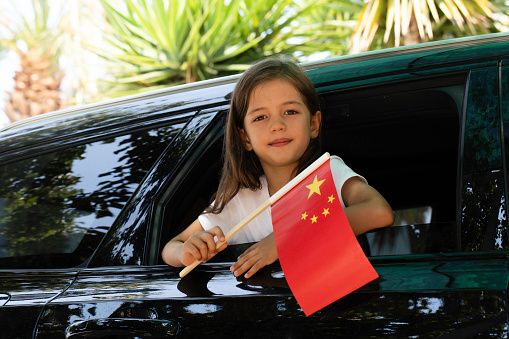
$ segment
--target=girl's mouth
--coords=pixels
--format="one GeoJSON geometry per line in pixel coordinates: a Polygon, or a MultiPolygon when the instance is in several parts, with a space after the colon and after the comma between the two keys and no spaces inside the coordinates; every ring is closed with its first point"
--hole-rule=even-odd
{"type": "Polygon", "coordinates": [[[291,142],[293,140],[285,138],[280,138],[272,141],[269,145],[275,147],[281,147],[285,146],[291,142]]]}

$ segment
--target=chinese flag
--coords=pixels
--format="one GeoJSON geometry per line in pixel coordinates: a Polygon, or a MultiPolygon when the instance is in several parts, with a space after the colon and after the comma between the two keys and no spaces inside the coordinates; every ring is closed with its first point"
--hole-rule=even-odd
{"type": "Polygon", "coordinates": [[[330,167],[330,158],[274,203],[271,212],[275,238],[279,259],[286,279],[297,301],[307,316],[315,312],[375,279],[378,275],[364,254],[345,216],[333,179],[330,167]]]}

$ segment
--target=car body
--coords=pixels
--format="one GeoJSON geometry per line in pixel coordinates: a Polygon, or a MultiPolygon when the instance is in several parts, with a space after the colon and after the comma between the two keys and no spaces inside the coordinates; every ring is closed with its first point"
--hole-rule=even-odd
{"type": "Polygon", "coordinates": [[[186,85],[51,113],[7,126],[0,131],[0,338],[152,337],[202,337],[285,338],[319,336],[324,337],[507,337],[509,333],[508,309],[509,245],[507,218],[509,107],[509,34],[496,34],[376,51],[304,64],[323,101],[323,149],[340,157],[385,196],[395,211],[395,225],[357,237],[380,278],[306,318],[291,292],[277,261],[249,279],[234,277],[228,268],[249,244],[229,247],[212,262],[200,265],[186,277],[179,278],[180,269],[165,265],[159,255],[165,243],[191,223],[208,204],[217,186],[220,171],[224,119],[238,75],[186,85]]]}

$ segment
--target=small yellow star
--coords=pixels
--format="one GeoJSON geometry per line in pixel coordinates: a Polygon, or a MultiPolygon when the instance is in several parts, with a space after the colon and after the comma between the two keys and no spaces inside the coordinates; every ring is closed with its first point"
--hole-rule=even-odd
{"type": "Polygon", "coordinates": [[[335,197],[332,195],[328,197],[328,202],[330,203],[334,202],[332,201],[335,200],[335,197]]]}
{"type": "Polygon", "coordinates": [[[308,196],[308,200],[309,198],[314,193],[318,193],[316,194],[321,195],[319,187],[325,180],[318,181],[317,177],[316,175],[312,184],[306,186],[310,191],[308,196]]]}
{"type": "Polygon", "coordinates": [[[302,215],[301,221],[302,220],[306,220],[307,216],[308,216],[306,212],[305,211],[302,215]]]}
{"type": "Polygon", "coordinates": [[[311,219],[312,223],[316,223],[318,218],[317,216],[313,215],[313,217],[311,219]]]}
{"type": "Polygon", "coordinates": [[[322,213],[325,217],[330,214],[329,209],[330,208],[324,208],[324,211],[322,213]]]}

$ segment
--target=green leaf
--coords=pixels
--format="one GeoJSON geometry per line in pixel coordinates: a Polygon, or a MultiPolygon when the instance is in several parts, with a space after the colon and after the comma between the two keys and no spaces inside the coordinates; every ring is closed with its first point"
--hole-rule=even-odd
{"type": "Polygon", "coordinates": [[[334,2],[335,6],[326,7],[327,2],[323,0],[305,2],[301,4],[290,0],[162,0],[127,0],[124,7],[113,7],[105,0],[101,0],[110,28],[104,33],[110,47],[97,53],[116,64],[111,66],[112,72],[123,84],[116,86],[110,85],[112,91],[131,91],[137,88],[143,91],[146,87],[163,86],[169,83],[180,83],[185,79],[192,81],[233,74],[243,71],[256,60],[277,53],[299,53],[304,56],[320,51],[329,50],[333,53],[342,54],[346,47],[344,43],[334,43],[335,39],[343,38],[352,30],[351,26],[336,24],[333,20],[340,21],[343,17],[339,10],[353,6],[361,8],[362,0],[355,0],[353,5],[346,1],[334,2]],[[330,16],[324,23],[323,13],[330,16]]]}

